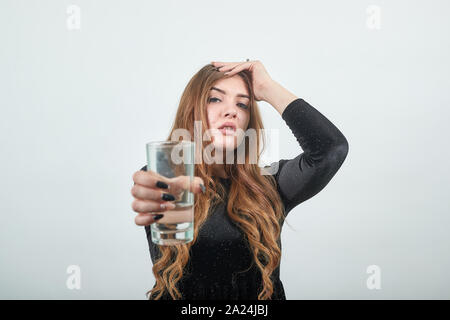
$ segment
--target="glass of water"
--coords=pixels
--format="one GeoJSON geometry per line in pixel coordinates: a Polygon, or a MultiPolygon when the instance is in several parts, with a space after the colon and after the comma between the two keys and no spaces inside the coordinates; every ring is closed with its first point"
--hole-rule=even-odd
{"type": "Polygon", "coordinates": [[[151,224],[151,238],[154,243],[160,245],[173,245],[187,243],[193,240],[194,220],[194,194],[190,191],[190,187],[193,181],[194,175],[194,158],[195,142],[183,140],[181,141],[160,141],[150,142],[146,144],[147,161],[147,168],[162,176],[169,178],[176,178],[182,176],[187,183],[186,188],[175,194],[171,193],[177,198],[173,202],[177,207],[163,212],[164,216],[156,222],[151,224]]]}

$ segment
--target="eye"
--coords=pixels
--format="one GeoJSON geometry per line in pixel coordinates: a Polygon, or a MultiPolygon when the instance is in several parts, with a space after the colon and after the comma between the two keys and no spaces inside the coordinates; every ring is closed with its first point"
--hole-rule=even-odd
{"type": "MultiPolygon", "coordinates": [[[[210,97],[212,98],[209,98],[208,102],[213,102],[213,100],[217,100],[220,101],[220,99],[214,97],[210,97]]],[[[238,106],[239,104],[242,108],[247,109],[248,109],[248,106],[242,103],[238,103],[238,106]]]]}
{"type": "Polygon", "coordinates": [[[209,98],[208,102],[212,102],[213,99],[217,100],[221,100],[217,98],[212,97],[214,98],[209,98]]]}

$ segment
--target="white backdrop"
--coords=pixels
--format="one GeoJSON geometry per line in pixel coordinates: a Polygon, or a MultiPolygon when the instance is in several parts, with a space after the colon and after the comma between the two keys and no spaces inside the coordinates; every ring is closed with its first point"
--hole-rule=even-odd
{"type": "MultiPolygon", "coordinates": [[[[1,0],[0,5],[0,125],[1,168],[0,191],[0,299],[145,299],[145,293],[154,283],[145,231],[135,225],[131,202],[132,174],[145,164],[145,142],[164,139],[168,134],[182,91],[193,74],[210,61],[260,60],[274,79],[319,110],[341,130],[349,141],[350,151],[342,167],[323,191],[291,211],[282,233],[283,253],[280,272],[288,299],[450,299],[448,271],[450,267],[448,138],[450,61],[450,3],[446,1],[226,1],[115,1],[97,0],[45,1],[1,0]],[[67,287],[68,266],[79,266],[81,285],[80,289],[67,287]],[[372,289],[366,282],[376,275],[382,286],[372,289]],[[370,266],[376,266],[377,273],[371,275],[370,266]]],[[[302,151],[290,130],[275,109],[265,102],[260,102],[265,128],[280,130],[280,158],[294,158],[302,151]]]]}

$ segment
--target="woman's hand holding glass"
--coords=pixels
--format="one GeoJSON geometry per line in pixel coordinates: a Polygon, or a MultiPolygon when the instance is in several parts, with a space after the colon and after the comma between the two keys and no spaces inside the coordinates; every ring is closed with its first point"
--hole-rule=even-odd
{"type": "Polygon", "coordinates": [[[194,177],[191,184],[189,176],[179,176],[172,178],[168,178],[158,174],[152,170],[145,171],[139,170],[133,174],[134,185],[131,190],[131,193],[134,198],[132,205],[132,209],[138,214],[135,218],[136,225],[142,226],[146,226],[151,224],[162,218],[164,214],[171,210],[175,209],[176,205],[174,203],[182,195],[184,190],[189,190],[195,194],[204,191],[203,180],[199,177],[194,177]]]}

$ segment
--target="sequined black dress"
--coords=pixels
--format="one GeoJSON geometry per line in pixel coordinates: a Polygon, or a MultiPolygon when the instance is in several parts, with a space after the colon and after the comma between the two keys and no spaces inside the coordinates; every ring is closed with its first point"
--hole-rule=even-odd
{"type": "MultiPolygon", "coordinates": [[[[239,227],[233,223],[226,213],[225,204],[218,204],[213,207],[209,217],[200,230],[197,242],[191,247],[190,258],[186,272],[177,287],[183,295],[183,299],[244,300],[257,300],[261,287],[261,276],[259,270],[253,260],[248,243],[239,227]]],[[[348,152],[348,142],[339,129],[317,110],[305,101],[299,98],[290,103],[283,112],[282,117],[295,136],[303,152],[293,159],[282,159],[271,164],[271,167],[278,165],[278,171],[273,174],[278,184],[278,188],[285,210],[286,217],[293,208],[321,191],[329,182],[344,162],[348,152]]],[[[286,298],[278,267],[272,275],[274,286],[273,300],[285,300],[286,298]]],[[[150,230],[149,226],[145,228],[152,261],[154,264],[158,256],[158,246],[151,241],[150,230]]],[[[219,178],[228,191],[230,179],[219,178]]],[[[170,295],[165,295],[163,299],[171,299],[170,295]]],[[[141,170],[147,170],[145,165],[141,170]]]]}

